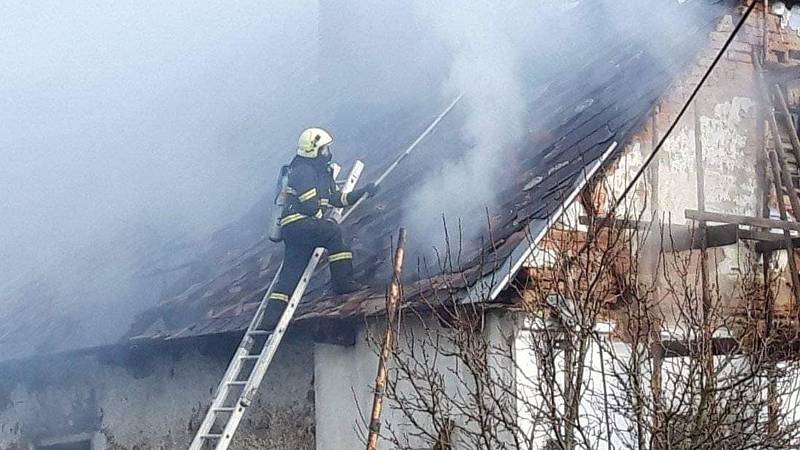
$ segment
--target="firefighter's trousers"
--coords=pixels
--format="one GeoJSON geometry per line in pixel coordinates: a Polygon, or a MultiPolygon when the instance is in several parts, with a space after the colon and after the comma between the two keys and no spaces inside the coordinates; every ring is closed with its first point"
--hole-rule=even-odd
{"type": "Polygon", "coordinates": [[[344,242],[339,224],[332,221],[307,218],[290,224],[283,227],[282,232],[285,248],[284,264],[278,281],[269,298],[284,303],[288,301],[299,281],[316,247],[325,247],[328,251],[328,259],[330,263],[331,278],[335,291],[344,291],[353,281],[352,253],[344,242]]]}

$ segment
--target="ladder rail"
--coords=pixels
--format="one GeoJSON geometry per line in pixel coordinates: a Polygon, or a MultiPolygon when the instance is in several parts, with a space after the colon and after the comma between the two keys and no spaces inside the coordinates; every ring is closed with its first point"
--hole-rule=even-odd
{"type": "Polygon", "coordinates": [[[793,122],[792,119],[785,96],[780,85],[775,85],[774,89],[777,99],[776,109],[779,109],[780,114],[783,118],[783,122],[787,129],[792,152],[799,165],[800,163],[800,136],[798,135],[798,131],[793,122]]]}
{"type": "Polygon", "coordinates": [[[241,421],[246,411],[247,407],[251,404],[279,346],[303,294],[324,252],[325,248],[317,247],[314,252],[278,323],[261,352],[250,375],[234,410],[227,421],[215,448],[217,450],[224,450],[228,448],[241,421]]]}
{"type": "Polygon", "coordinates": [[[239,357],[248,354],[255,340],[248,334],[252,331],[255,331],[263,316],[268,297],[277,282],[281,271],[283,267],[283,263],[281,263],[261,301],[258,309],[250,323],[221,380],[216,390],[210,406],[190,446],[190,450],[201,450],[205,436],[211,434],[210,431],[216,421],[217,415],[216,409],[224,407],[224,403],[230,392],[228,382],[238,375],[243,364],[243,359],[239,357]]]}

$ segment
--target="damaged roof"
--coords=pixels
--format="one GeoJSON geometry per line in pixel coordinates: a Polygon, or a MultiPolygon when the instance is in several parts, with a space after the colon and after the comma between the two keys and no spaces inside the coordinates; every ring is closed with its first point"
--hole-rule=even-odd
{"type": "MultiPolygon", "coordinates": [[[[489,211],[490,239],[465,244],[453,270],[415,270],[412,260],[407,262],[405,292],[408,301],[440,294],[465,294],[472,285],[489,280],[489,289],[496,289],[502,277],[492,275],[519,259],[520,249],[527,247],[530,223],[546,223],[560,209],[569,195],[581,186],[590,167],[596,168],[603,154],[613,160],[646,119],[682,67],[694,63],[707,33],[714,30],[714,18],[709,13],[707,20],[677,36],[652,36],[642,29],[642,38],[619,43],[610,38],[585,51],[583,67],[568,74],[559,73],[548,80],[537,79],[535,93],[527,101],[529,109],[542,112],[518,152],[518,159],[508,166],[509,186],[496,198],[504,199],[489,211]],[[644,39],[663,39],[675,56],[666,68],[664,59],[650,53],[644,39]]],[[[387,180],[378,196],[353,214],[344,227],[352,237],[356,277],[371,288],[348,296],[329,296],[325,268],[315,276],[294,319],[305,320],[321,317],[340,318],[381,313],[386,286],[390,277],[391,246],[404,216],[403,208],[417,181],[436,174],[447,161],[458,157],[468,145],[459,134],[466,116],[462,102],[387,180]]],[[[232,249],[196,263],[195,268],[172,290],[178,292],[138,317],[125,339],[172,339],[244,330],[281,262],[283,248],[266,240],[265,229],[254,234],[249,246],[232,249]]],[[[428,124],[448,102],[379,115],[358,124],[331,124],[339,139],[362,149],[382,148],[395,150],[363,154],[367,169],[361,179],[374,179],[428,124]],[[392,133],[372,133],[376,130],[392,129],[392,133]]],[[[266,197],[250,214],[265,217],[269,203],[266,197]]]]}

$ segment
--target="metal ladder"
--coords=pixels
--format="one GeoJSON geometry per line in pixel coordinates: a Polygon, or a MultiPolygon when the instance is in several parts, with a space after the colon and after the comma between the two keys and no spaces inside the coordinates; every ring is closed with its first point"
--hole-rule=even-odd
{"type": "MultiPolygon", "coordinates": [[[[258,308],[217,389],[211,404],[190,446],[190,450],[199,450],[216,441],[215,449],[224,450],[230,445],[236,430],[248,407],[252,402],[304,293],[314,272],[326,249],[320,247],[315,249],[278,323],[273,331],[260,328],[269,301],[268,297],[279,277],[282,265],[278,270],[262,299],[258,308]],[[211,432],[218,420],[222,422],[222,432],[211,432]],[[260,338],[265,338],[260,346],[260,338]]],[[[364,168],[362,161],[356,161],[341,191],[352,192],[364,168]]],[[[337,208],[330,213],[330,218],[338,222],[342,221],[342,210],[337,208]]],[[[334,166],[334,178],[338,175],[339,167],[334,166]]]]}
{"type": "MultiPolygon", "coordinates": [[[[310,280],[324,252],[324,248],[316,248],[274,331],[267,330],[260,328],[265,313],[269,295],[278,279],[282,266],[278,270],[263,297],[259,306],[216,391],[211,404],[188,450],[199,450],[212,447],[216,450],[226,450],[230,444],[237,428],[248,407],[252,402],[310,280]],[[220,418],[222,423],[221,432],[212,431],[220,418]],[[259,338],[266,338],[259,350],[259,338]],[[254,361],[253,366],[248,370],[248,361],[254,361]]],[[[376,180],[374,184],[379,185],[439,124],[461,100],[462,95],[458,95],[429,125],[389,166],[376,180]]],[[[342,192],[350,192],[356,185],[364,166],[360,160],[356,162],[342,188],[342,192]]],[[[339,223],[347,219],[352,212],[366,199],[366,194],[345,212],[340,209],[333,210],[328,218],[339,223]]],[[[334,179],[338,174],[339,168],[334,165],[334,179]]]]}

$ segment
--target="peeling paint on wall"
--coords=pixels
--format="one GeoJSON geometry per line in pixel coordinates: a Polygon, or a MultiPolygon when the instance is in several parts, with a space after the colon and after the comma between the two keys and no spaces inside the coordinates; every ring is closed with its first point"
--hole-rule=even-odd
{"type": "Polygon", "coordinates": [[[744,97],[734,97],[731,101],[715,105],[712,117],[701,116],[700,120],[705,172],[706,210],[719,211],[732,214],[755,215],[757,202],[756,191],[756,155],[752,145],[748,146],[748,128],[742,123],[756,103],[751,99],[744,97]]]}
{"type": "MultiPolygon", "coordinates": [[[[625,151],[621,158],[617,161],[615,170],[611,172],[607,178],[608,188],[610,192],[610,197],[606,206],[608,209],[612,206],[611,202],[618,201],[620,196],[632,181],[636,174],[643,166],[645,159],[642,153],[642,144],[637,140],[626,147],[625,151]]],[[[641,178],[629,195],[622,203],[617,211],[617,215],[621,216],[632,215],[637,215],[647,207],[647,193],[650,188],[645,178],[641,178]]]]}
{"type": "Polygon", "coordinates": [[[682,224],[686,223],[684,216],[685,209],[697,209],[697,198],[695,160],[695,146],[693,129],[681,125],[666,141],[659,156],[659,190],[657,194],[661,211],[664,215],[667,222],[674,224],[682,224]]]}

